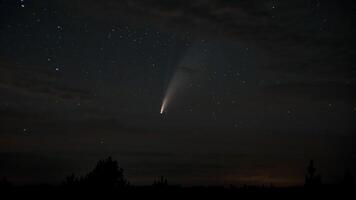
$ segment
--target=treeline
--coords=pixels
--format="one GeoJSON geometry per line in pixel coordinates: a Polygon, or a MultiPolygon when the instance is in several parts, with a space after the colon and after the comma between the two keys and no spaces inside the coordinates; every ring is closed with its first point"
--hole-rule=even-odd
{"type": "Polygon", "coordinates": [[[170,193],[221,194],[237,194],[241,196],[257,193],[262,195],[263,194],[287,193],[300,194],[312,193],[327,194],[331,193],[338,194],[343,194],[347,191],[349,193],[354,193],[355,189],[355,184],[354,179],[351,173],[347,172],[341,182],[336,184],[323,184],[322,179],[315,166],[313,161],[310,162],[306,169],[305,180],[304,186],[300,187],[279,188],[271,186],[267,187],[261,186],[250,186],[236,187],[232,186],[228,187],[185,187],[169,184],[167,178],[163,177],[163,176],[153,182],[153,184],[149,186],[137,186],[131,185],[124,175],[124,170],[119,166],[118,162],[110,157],[99,161],[98,161],[93,170],[83,176],[77,176],[74,174],[67,176],[60,186],[40,185],[42,186],[14,187],[12,183],[5,178],[0,181],[0,191],[52,191],[59,193],[64,192],[78,192],[87,193],[105,191],[109,191],[122,194],[126,193],[143,195],[158,192],[162,194],[165,193],[170,193]]]}

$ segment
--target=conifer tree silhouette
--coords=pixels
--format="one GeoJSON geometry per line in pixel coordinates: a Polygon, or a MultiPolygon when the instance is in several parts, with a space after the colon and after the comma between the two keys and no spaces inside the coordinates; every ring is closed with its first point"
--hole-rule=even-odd
{"type": "Polygon", "coordinates": [[[321,176],[318,174],[316,174],[316,169],[314,165],[314,161],[312,160],[311,160],[307,168],[307,172],[305,176],[305,186],[312,187],[317,186],[321,184],[321,176]]]}

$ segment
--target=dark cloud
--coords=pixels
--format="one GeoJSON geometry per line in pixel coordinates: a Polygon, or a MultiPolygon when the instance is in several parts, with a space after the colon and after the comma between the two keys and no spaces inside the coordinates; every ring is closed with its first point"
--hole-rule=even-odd
{"type": "Polygon", "coordinates": [[[88,17],[113,23],[135,23],[141,26],[152,24],[163,30],[174,30],[183,34],[189,32],[194,35],[218,38],[223,37],[254,44],[266,50],[265,54],[268,58],[268,62],[260,65],[269,69],[302,73],[307,70],[315,74],[326,73],[332,73],[336,76],[344,76],[346,71],[354,74],[355,70],[352,64],[355,60],[353,32],[354,34],[353,22],[356,18],[354,13],[348,8],[354,4],[350,1],[325,1],[321,3],[315,0],[300,1],[296,0],[278,2],[278,6],[272,1],[254,0],[250,1],[244,0],[229,0],[219,1],[215,0],[201,1],[162,1],[158,0],[132,1],[117,1],[113,0],[97,1],[88,1],[76,0],[74,1],[62,1],[64,5],[69,6],[74,14],[81,17],[88,17]]]}
{"type": "Polygon", "coordinates": [[[88,90],[80,89],[75,88],[71,86],[67,86],[60,81],[60,76],[48,70],[45,70],[43,66],[39,67],[23,64],[2,61],[0,64],[0,89],[2,90],[9,91],[23,95],[34,96],[38,95],[49,98],[54,98],[60,100],[90,100],[90,93],[88,90]]]}
{"type": "MultiPolygon", "coordinates": [[[[326,9],[329,9],[330,14],[325,16],[333,15],[339,17],[353,17],[343,13],[346,7],[344,1],[337,2],[329,1],[323,2],[319,8],[317,1],[313,0],[307,1],[300,1],[294,0],[286,2],[278,2],[278,8],[273,1],[254,0],[250,1],[244,0],[229,0],[219,1],[215,0],[199,1],[175,1],[147,0],[143,1],[107,0],[98,2],[93,0],[86,1],[78,0],[72,1],[62,1],[63,4],[73,8],[73,12],[82,17],[91,17],[108,21],[117,22],[122,22],[134,20],[138,23],[145,22],[151,24],[160,25],[164,28],[176,27],[183,32],[189,31],[216,35],[221,34],[229,34],[236,38],[250,38],[262,42],[266,40],[285,43],[290,42],[308,42],[308,39],[325,39],[344,35],[337,30],[328,30],[329,33],[320,33],[320,26],[312,27],[320,21],[311,20],[311,16],[319,15],[323,16],[326,9]],[[310,32],[304,31],[311,28],[310,32]]],[[[341,24],[340,28],[348,28],[347,24],[341,24]]]]}
{"type": "Polygon", "coordinates": [[[300,98],[305,99],[315,100],[334,101],[334,100],[348,102],[352,103],[356,100],[356,96],[353,91],[355,91],[356,87],[354,83],[336,82],[297,82],[291,83],[284,83],[265,87],[263,91],[267,94],[271,96],[278,96],[292,99],[296,99],[300,98]]]}

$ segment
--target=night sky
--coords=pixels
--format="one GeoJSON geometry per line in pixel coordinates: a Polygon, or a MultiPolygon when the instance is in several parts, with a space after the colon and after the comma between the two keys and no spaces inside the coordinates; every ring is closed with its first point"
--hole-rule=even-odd
{"type": "Polygon", "coordinates": [[[59,183],[72,173],[81,175],[91,170],[99,159],[111,156],[119,162],[131,184],[151,184],[156,177],[165,176],[172,183],[188,185],[233,184],[261,184],[288,185],[303,184],[305,169],[310,159],[314,160],[324,182],[338,182],[346,171],[356,172],[354,147],[356,124],[356,78],[355,27],[356,11],[352,0],[199,0],[195,1],[159,0],[0,0],[0,177],[6,176],[10,181],[20,184],[35,183],[59,183]],[[164,101],[164,112],[160,113],[164,101]]]}

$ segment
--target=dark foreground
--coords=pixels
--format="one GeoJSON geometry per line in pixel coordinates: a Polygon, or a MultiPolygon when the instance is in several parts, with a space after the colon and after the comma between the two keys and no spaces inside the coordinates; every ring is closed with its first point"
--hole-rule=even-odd
{"type": "Polygon", "coordinates": [[[0,183],[0,199],[86,199],[94,197],[98,199],[129,199],[135,198],[146,199],[181,199],[185,198],[204,199],[212,198],[215,199],[236,199],[240,198],[257,199],[272,198],[295,199],[319,199],[323,198],[346,199],[354,199],[356,189],[353,177],[350,173],[346,173],[343,181],[337,184],[322,184],[321,177],[317,172],[312,160],[307,168],[307,172],[305,178],[305,185],[297,187],[262,187],[252,186],[236,187],[232,186],[228,187],[216,186],[185,187],[177,185],[173,185],[169,184],[166,178],[162,177],[149,186],[137,186],[131,185],[124,175],[124,170],[120,168],[117,162],[110,157],[99,161],[92,171],[83,176],[77,176],[73,174],[67,177],[62,184],[57,186],[49,185],[37,185],[19,186],[13,184],[5,178],[0,183]]]}
{"type": "Polygon", "coordinates": [[[203,199],[207,198],[220,199],[228,199],[247,198],[251,199],[270,198],[296,199],[313,198],[317,199],[324,198],[347,199],[354,199],[356,190],[354,186],[334,185],[323,185],[315,188],[303,187],[288,187],[284,188],[270,187],[230,187],[192,187],[170,186],[161,187],[151,186],[128,186],[124,188],[94,188],[90,187],[86,188],[71,188],[59,186],[40,185],[42,186],[27,186],[2,188],[0,192],[7,199],[26,199],[35,197],[37,199],[71,199],[94,198],[127,199],[135,198],[146,199],[150,198],[161,199],[173,199],[192,198],[203,199]]]}

